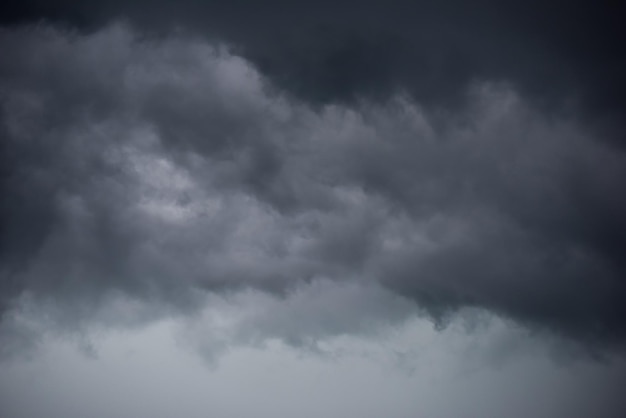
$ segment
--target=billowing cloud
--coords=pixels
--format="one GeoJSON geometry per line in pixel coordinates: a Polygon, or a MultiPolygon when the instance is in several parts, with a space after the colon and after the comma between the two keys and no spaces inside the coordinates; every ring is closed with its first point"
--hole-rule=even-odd
{"type": "Polygon", "coordinates": [[[109,23],[112,19],[123,18],[155,33],[182,30],[218,38],[232,44],[274,82],[298,96],[320,103],[354,101],[364,96],[380,98],[392,96],[399,88],[408,91],[420,101],[445,106],[463,101],[465,88],[470,82],[496,80],[511,83],[521,93],[538,104],[554,110],[572,99],[597,119],[621,124],[626,108],[623,75],[626,71],[622,44],[626,41],[621,22],[625,7],[617,3],[569,2],[563,0],[514,2],[510,1],[483,0],[470,4],[461,0],[443,2],[428,0],[357,1],[353,0],[313,1],[270,1],[240,0],[227,2],[212,0],[95,0],[88,3],[71,0],[25,0],[3,4],[0,22],[10,24],[38,21],[54,21],[89,32],[109,23]]]}
{"type": "Polygon", "coordinates": [[[102,312],[121,299],[154,308],[147,317],[163,312],[196,313],[208,295],[230,295],[242,290],[260,291],[255,303],[268,307],[243,326],[299,343],[321,335],[357,332],[369,322],[402,320],[411,304],[441,323],[464,306],[483,309],[532,327],[596,346],[622,347],[626,337],[626,266],[622,258],[626,245],[626,203],[619,180],[626,175],[626,155],[573,114],[545,115],[508,83],[483,82],[470,85],[464,107],[437,111],[402,91],[387,100],[313,106],[286,93],[249,62],[222,45],[186,35],[147,38],[120,24],[87,35],[43,25],[1,30],[0,86],[2,126],[2,221],[0,303],[5,318],[25,300],[33,302],[63,325],[101,315],[114,322],[136,320],[137,309],[102,312]],[[285,305],[273,306],[274,298],[286,300],[285,305]]]}

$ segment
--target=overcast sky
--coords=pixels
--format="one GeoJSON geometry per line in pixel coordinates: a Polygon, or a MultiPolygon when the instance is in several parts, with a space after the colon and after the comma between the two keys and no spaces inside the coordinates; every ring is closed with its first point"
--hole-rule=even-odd
{"type": "Polygon", "coordinates": [[[0,6],[0,416],[9,418],[288,417],[470,417],[621,418],[626,407],[626,290],[626,99],[623,9],[582,2],[424,1],[118,1],[25,0],[0,6]]]}

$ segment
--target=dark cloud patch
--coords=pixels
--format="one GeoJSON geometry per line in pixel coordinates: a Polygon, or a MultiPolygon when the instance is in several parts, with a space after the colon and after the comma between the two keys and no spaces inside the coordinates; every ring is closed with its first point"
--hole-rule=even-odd
{"type": "Polygon", "coordinates": [[[275,82],[299,96],[319,103],[352,101],[361,97],[387,98],[399,90],[407,90],[421,102],[446,106],[460,101],[469,82],[498,80],[509,82],[533,100],[554,110],[569,100],[579,101],[584,113],[591,111],[594,120],[620,125],[624,115],[626,94],[622,74],[626,72],[623,45],[625,40],[620,18],[625,12],[623,6],[613,3],[549,1],[507,2],[486,0],[469,3],[462,1],[325,1],[272,1],[260,3],[251,0],[229,1],[96,1],[87,3],[69,0],[52,2],[28,0],[5,4],[2,15],[5,23],[50,20],[85,29],[97,28],[115,18],[127,18],[146,29],[166,32],[176,26],[232,43],[275,82]]]}
{"type": "MultiPolygon", "coordinates": [[[[0,72],[3,159],[2,196],[2,310],[7,313],[22,298],[39,301],[65,323],[97,315],[119,296],[169,311],[190,312],[200,306],[204,294],[254,288],[290,299],[304,283],[361,284],[413,301],[438,321],[466,306],[484,309],[595,347],[623,347],[626,336],[624,241],[626,202],[621,196],[619,180],[626,175],[624,151],[597,137],[582,119],[548,116],[506,83],[476,83],[466,90],[467,105],[435,117],[409,95],[397,95],[384,102],[372,101],[316,107],[282,92],[249,63],[222,46],[180,35],[157,39],[137,36],[125,26],[115,25],[87,36],[43,26],[2,30],[0,72]]],[[[294,334],[295,324],[270,313],[259,328],[295,341],[305,341],[308,329],[315,337],[364,327],[353,312],[398,319],[403,311],[375,306],[368,312],[357,294],[376,300],[369,290],[326,304],[326,299],[309,305],[321,315],[304,312],[306,328],[294,334]]],[[[277,307],[276,312],[292,312],[290,307],[277,307]]]]}

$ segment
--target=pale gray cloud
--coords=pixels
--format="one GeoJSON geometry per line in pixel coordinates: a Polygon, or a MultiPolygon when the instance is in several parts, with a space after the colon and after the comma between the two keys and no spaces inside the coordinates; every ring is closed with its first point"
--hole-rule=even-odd
{"type": "Polygon", "coordinates": [[[34,360],[0,364],[0,412],[12,418],[40,417],[79,418],[88,415],[98,418],[119,417],[125,418],[164,417],[179,414],[189,417],[266,417],[299,415],[306,418],[347,416],[407,418],[420,414],[441,418],[490,416],[560,418],[620,418],[625,404],[620,390],[624,383],[624,362],[616,362],[610,366],[600,363],[574,362],[563,367],[553,362],[540,344],[533,344],[525,335],[495,320],[469,333],[457,322],[439,333],[423,320],[411,321],[382,339],[340,338],[327,342],[323,348],[326,354],[307,352],[273,341],[262,348],[231,346],[214,367],[207,368],[204,360],[188,352],[188,340],[176,339],[178,323],[169,319],[130,333],[108,332],[98,334],[93,341],[97,347],[97,358],[84,356],[67,340],[50,338],[34,360]],[[502,346],[511,340],[523,349],[509,354],[507,359],[494,369],[487,348],[502,346]]]}

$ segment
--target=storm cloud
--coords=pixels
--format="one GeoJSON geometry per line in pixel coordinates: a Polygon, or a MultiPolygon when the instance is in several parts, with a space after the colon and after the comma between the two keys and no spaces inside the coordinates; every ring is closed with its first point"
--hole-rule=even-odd
{"type": "MultiPolygon", "coordinates": [[[[373,321],[400,321],[411,311],[424,313],[441,325],[462,308],[479,308],[543,332],[547,332],[596,348],[622,349],[626,338],[626,263],[626,199],[620,183],[626,174],[625,152],[577,111],[549,112],[507,80],[476,80],[451,86],[465,98],[463,106],[437,107],[408,87],[380,100],[364,94],[356,101],[319,103],[299,96],[264,71],[264,62],[246,59],[230,44],[187,33],[152,36],[118,23],[87,34],[44,24],[4,28],[0,34],[0,78],[2,146],[0,305],[5,319],[27,299],[64,324],[100,315],[120,297],[153,307],[154,312],[194,313],[201,308],[207,295],[228,295],[252,289],[277,299],[298,300],[300,292],[336,284],[339,294],[317,303],[306,297],[254,321],[253,329],[300,344],[309,337],[357,332],[373,321]]],[[[114,322],[132,321],[135,313],[122,310],[104,315],[114,322]]]]}
{"type": "Polygon", "coordinates": [[[446,2],[394,0],[382,2],[345,0],[333,1],[267,1],[262,3],[252,0],[223,1],[171,0],[94,1],[87,3],[70,0],[55,1],[26,0],[3,5],[2,22],[12,25],[37,21],[53,21],[87,32],[100,28],[116,18],[126,19],[146,30],[157,33],[179,30],[197,33],[225,41],[232,45],[275,83],[300,97],[318,103],[355,101],[364,96],[379,98],[391,97],[399,90],[407,90],[421,102],[446,106],[464,101],[464,91],[468,83],[479,81],[502,81],[512,83],[519,92],[539,105],[556,110],[565,105],[581,107],[585,116],[597,122],[621,125],[625,108],[625,87],[622,75],[626,70],[623,51],[624,33],[620,28],[625,6],[590,2],[542,1],[519,2],[484,0],[470,3],[456,0],[446,2]]]}

